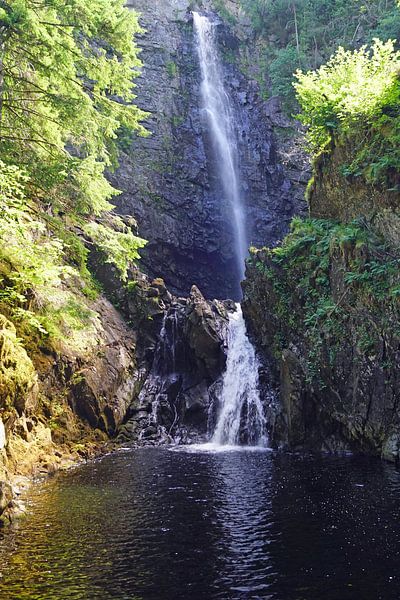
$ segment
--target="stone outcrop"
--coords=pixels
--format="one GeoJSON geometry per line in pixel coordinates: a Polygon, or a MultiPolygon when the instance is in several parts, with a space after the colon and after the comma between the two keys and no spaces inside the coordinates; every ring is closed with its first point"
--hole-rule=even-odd
{"type": "MultiPolygon", "coordinates": [[[[151,134],[148,138],[121,138],[122,155],[119,170],[111,177],[115,186],[123,192],[116,200],[119,213],[136,216],[140,226],[140,235],[150,241],[143,251],[143,264],[151,278],[162,276],[173,293],[187,295],[192,284],[197,284],[208,298],[226,298],[235,296],[237,276],[233,251],[232,233],[228,227],[227,206],[218,185],[210,141],[204,135],[200,108],[200,75],[194,39],[191,14],[192,4],[188,0],[162,1],[130,0],[129,5],[142,13],[141,21],[146,31],[139,40],[144,64],[143,74],[137,81],[138,105],[150,113],[146,124],[151,134]]],[[[274,140],[273,129],[279,107],[264,102],[260,96],[258,83],[244,74],[240,66],[240,42],[226,24],[215,17],[218,23],[220,49],[224,64],[225,84],[234,104],[236,121],[249,242],[255,245],[265,243],[272,245],[282,238],[294,213],[299,212],[301,201],[287,177],[274,140]]],[[[205,2],[199,6],[210,10],[212,3],[205,2]]]]}
{"type": "Polygon", "coordinates": [[[381,315],[372,302],[356,291],[346,294],[346,261],[351,253],[353,260],[358,251],[353,247],[344,255],[334,255],[331,259],[329,284],[334,302],[340,303],[344,318],[338,317],[329,330],[324,328],[321,336],[315,334],[311,327],[324,327],[323,322],[309,327],[305,321],[305,301],[297,285],[293,282],[294,296],[289,315],[282,311],[282,305],[274,287],[274,282],[286,281],[285,264],[280,267],[273,265],[267,255],[261,251],[254,258],[248,269],[245,287],[245,313],[258,346],[269,356],[274,351],[275,365],[280,381],[280,410],[272,417],[276,425],[273,436],[275,445],[298,449],[306,449],[332,451],[359,451],[379,455],[395,461],[400,457],[400,338],[398,328],[400,310],[389,306],[383,306],[381,315]],[[257,264],[276,271],[273,280],[262,274],[257,264]]]}
{"type": "Polygon", "coordinates": [[[103,329],[96,352],[89,359],[83,360],[79,358],[69,362],[68,368],[72,375],[68,382],[68,401],[75,414],[86,421],[94,429],[99,429],[112,436],[125,416],[126,410],[137,388],[140,379],[137,367],[135,351],[136,347],[136,336],[134,331],[130,331],[116,310],[105,299],[100,299],[96,305],[96,310],[102,323],[103,329]]]}
{"type": "Polygon", "coordinates": [[[214,392],[225,366],[227,312],[234,307],[230,302],[206,301],[198,289],[193,287],[188,298],[177,298],[168,291],[162,279],[151,280],[136,269],[131,271],[129,285],[122,285],[113,268],[92,255],[91,260],[98,265],[97,277],[105,283],[105,291],[119,307],[119,312],[103,295],[89,304],[93,319],[89,342],[79,350],[64,340],[56,346],[36,348],[29,355],[17,337],[15,326],[0,314],[0,514],[10,515],[12,496],[10,483],[21,477],[48,473],[101,451],[109,440],[118,435],[119,440],[156,444],[173,439],[179,441],[188,440],[206,432],[208,411],[214,392]]]}
{"type": "Polygon", "coordinates": [[[228,321],[228,310],[234,308],[230,302],[206,301],[197,287],[193,286],[187,299],[174,298],[164,316],[163,323],[150,372],[138,397],[134,399],[128,411],[126,422],[120,427],[118,439],[152,444],[173,441],[189,441],[207,433],[209,407],[213,400],[225,367],[226,357],[226,333],[228,321]]]}
{"type": "Polygon", "coordinates": [[[340,168],[350,155],[350,148],[336,146],[316,162],[314,179],[310,188],[310,216],[316,219],[332,219],[312,223],[297,237],[291,237],[277,254],[267,249],[255,251],[248,265],[244,287],[244,311],[256,343],[273,364],[280,388],[281,404],[275,415],[274,444],[295,449],[365,452],[396,461],[400,460],[400,333],[398,325],[400,320],[399,279],[400,244],[395,225],[400,205],[399,191],[374,188],[354,178],[345,178],[340,168]]]}
{"type": "Polygon", "coordinates": [[[138,391],[140,375],[136,361],[136,336],[113,306],[102,296],[89,305],[94,317],[90,337],[90,344],[80,350],[68,345],[68,340],[59,342],[57,346],[32,347],[28,353],[16,335],[15,328],[4,316],[0,314],[0,515],[9,503],[9,482],[18,477],[48,473],[99,451],[124,419],[127,408],[138,391]]]}

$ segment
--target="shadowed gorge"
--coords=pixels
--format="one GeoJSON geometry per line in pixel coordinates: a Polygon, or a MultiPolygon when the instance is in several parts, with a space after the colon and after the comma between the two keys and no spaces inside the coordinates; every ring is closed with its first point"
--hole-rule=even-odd
{"type": "Polygon", "coordinates": [[[242,264],[238,265],[235,248],[240,244],[242,260],[249,244],[275,243],[283,236],[293,215],[300,209],[303,201],[290,193],[292,185],[278,156],[271,118],[262,100],[257,82],[246,76],[240,68],[240,41],[226,22],[217,15],[215,7],[210,15],[210,31],[205,37],[212,35],[216,50],[209,54],[215,62],[209,71],[207,85],[215,85],[215,77],[219,87],[213,100],[215,110],[220,110],[219,104],[223,102],[222,113],[214,118],[225,140],[216,141],[210,135],[204,108],[202,77],[190,3],[184,0],[170,4],[158,0],[152,3],[131,0],[131,5],[141,13],[141,22],[146,30],[140,43],[144,65],[143,74],[138,80],[137,103],[151,114],[147,124],[153,135],[143,140],[128,138],[122,145],[121,167],[112,179],[123,194],[116,199],[118,210],[125,214],[134,214],[140,223],[141,234],[150,241],[142,254],[142,262],[151,277],[162,275],[172,292],[186,295],[195,283],[208,298],[239,298],[238,281],[244,273],[242,264]],[[237,143],[224,162],[221,158],[221,145],[232,135],[237,143]],[[244,213],[232,221],[233,211],[231,201],[232,191],[238,199],[236,210],[244,213]]]}
{"type": "Polygon", "coordinates": [[[59,600],[398,600],[400,591],[397,563],[400,550],[398,519],[400,444],[400,55],[400,11],[396,0],[130,0],[0,0],[0,598],[59,600]]]}

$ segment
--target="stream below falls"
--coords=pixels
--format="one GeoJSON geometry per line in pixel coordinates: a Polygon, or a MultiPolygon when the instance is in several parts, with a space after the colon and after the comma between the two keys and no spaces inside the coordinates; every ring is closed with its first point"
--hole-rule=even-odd
{"type": "Polygon", "coordinates": [[[367,458],[349,457],[309,457],[279,454],[263,449],[241,449],[209,451],[189,448],[122,450],[54,477],[33,487],[28,495],[28,515],[11,528],[3,530],[0,557],[0,598],[10,600],[210,600],[214,599],[333,600],[392,600],[400,598],[400,475],[394,466],[367,458]]]}

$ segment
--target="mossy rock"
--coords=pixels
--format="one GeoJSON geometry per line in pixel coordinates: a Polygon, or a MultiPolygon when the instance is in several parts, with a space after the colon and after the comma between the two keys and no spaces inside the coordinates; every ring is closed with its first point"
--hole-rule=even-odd
{"type": "Polygon", "coordinates": [[[11,411],[14,407],[21,414],[26,407],[27,401],[33,390],[37,381],[37,375],[34,367],[24,348],[17,337],[15,327],[5,316],[0,314],[0,407],[4,412],[11,411]]]}

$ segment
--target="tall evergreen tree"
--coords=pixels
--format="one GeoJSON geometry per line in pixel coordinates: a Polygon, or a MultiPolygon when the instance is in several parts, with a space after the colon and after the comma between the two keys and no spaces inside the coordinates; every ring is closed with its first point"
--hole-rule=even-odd
{"type": "Polygon", "coordinates": [[[74,208],[83,213],[99,214],[110,207],[108,201],[115,192],[104,176],[104,170],[112,165],[117,132],[121,125],[144,135],[145,131],[139,121],[146,115],[133,104],[134,97],[132,79],[137,75],[141,65],[133,37],[141,30],[135,13],[124,7],[124,0],[0,0],[0,156],[8,162],[20,165],[30,174],[32,183],[63,205],[73,200],[74,208]]]}

